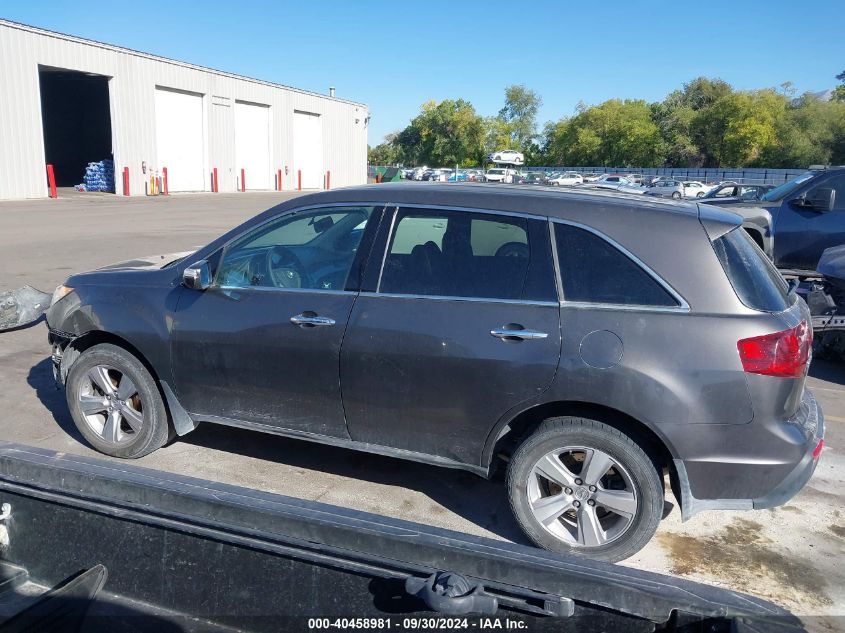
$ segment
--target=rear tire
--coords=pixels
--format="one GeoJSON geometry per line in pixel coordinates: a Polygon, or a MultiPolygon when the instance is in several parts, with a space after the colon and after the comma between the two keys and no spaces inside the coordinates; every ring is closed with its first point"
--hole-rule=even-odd
{"type": "Polygon", "coordinates": [[[680,193],[676,191],[671,194],[671,197],[676,200],[681,198],[681,194],[680,193]]]}
{"type": "Polygon", "coordinates": [[[662,476],[657,465],[635,441],[615,428],[594,420],[574,417],[550,418],[515,451],[508,465],[507,482],[509,501],[518,524],[533,543],[547,550],[612,562],[628,558],[644,547],[655,533],[663,512],[664,500],[662,476]]]}
{"type": "Polygon", "coordinates": [[[137,458],[150,453],[166,444],[173,436],[165,405],[155,380],[143,364],[134,356],[123,348],[110,344],[100,344],[85,350],[70,368],[66,383],[66,397],[71,414],[79,431],[96,450],[111,456],[125,458],[137,458]]]}

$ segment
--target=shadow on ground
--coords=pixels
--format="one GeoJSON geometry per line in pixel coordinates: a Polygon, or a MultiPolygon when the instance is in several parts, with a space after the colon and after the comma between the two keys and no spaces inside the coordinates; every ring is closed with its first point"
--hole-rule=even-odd
{"type": "Polygon", "coordinates": [[[809,376],[836,384],[845,385],[845,361],[837,359],[816,358],[812,360],[808,374],[809,376]]]}
{"type": "Polygon", "coordinates": [[[45,358],[30,369],[27,378],[27,382],[34,390],[39,400],[50,413],[60,428],[77,441],[84,444],[85,440],[76,427],[67,406],[64,390],[57,388],[52,372],[52,362],[50,358],[45,358]]]}
{"type": "MultiPolygon", "coordinates": [[[[443,507],[442,513],[451,512],[504,539],[523,544],[529,543],[512,517],[501,477],[490,481],[466,472],[438,467],[263,433],[205,423],[187,436],[177,438],[175,442],[236,454],[251,458],[279,464],[281,477],[284,467],[312,470],[337,476],[418,491],[443,507]]],[[[52,374],[52,364],[49,358],[33,366],[26,380],[60,428],[80,443],[87,444],[71,418],[65,399],[65,391],[56,389],[52,374]]],[[[410,514],[410,500],[404,500],[405,507],[397,508],[397,515],[410,514]]]]}
{"type": "MultiPolygon", "coordinates": [[[[211,424],[201,424],[195,431],[177,441],[285,465],[290,467],[318,471],[342,477],[418,491],[449,511],[502,538],[521,544],[530,544],[512,517],[505,490],[505,485],[500,476],[491,480],[463,471],[444,468],[305,441],[211,424]]],[[[411,510],[407,507],[400,510],[411,510]]]]}

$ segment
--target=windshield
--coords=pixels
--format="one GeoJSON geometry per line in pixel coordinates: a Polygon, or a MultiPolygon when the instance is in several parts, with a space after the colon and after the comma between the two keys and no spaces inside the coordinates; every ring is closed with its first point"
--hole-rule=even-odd
{"type": "Polygon", "coordinates": [[[768,201],[777,201],[785,197],[797,189],[802,184],[817,174],[819,172],[813,171],[808,171],[785,183],[773,189],[761,197],[761,200],[768,201]]]}

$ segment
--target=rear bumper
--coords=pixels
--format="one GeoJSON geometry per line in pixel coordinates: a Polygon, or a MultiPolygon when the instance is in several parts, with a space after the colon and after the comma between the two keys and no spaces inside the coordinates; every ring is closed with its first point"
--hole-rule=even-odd
{"type": "MultiPolygon", "coordinates": [[[[800,428],[806,438],[803,448],[797,460],[792,463],[785,474],[772,481],[772,485],[763,493],[748,497],[703,499],[695,497],[692,491],[689,468],[682,459],[673,459],[677,476],[673,483],[676,495],[680,495],[680,501],[683,521],[687,520],[699,512],[707,510],[744,510],[772,508],[784,504],[797,494],[811,478],[817,465],[819,456],[815,451],[824,437],[824,417],[820,406],[810,390],[805,388],[801,405],[797,413],[785,423],[800,428]]],[[[732,488],[739,491],[743,488],[743,475],[737,464],[731,464],[734,480],[732,488]]],[[[760,465],[747,465],[749,480],[758,478],[760,465]]],[[[699,477],[703,474],[700,467],[696,469],[699,477]]],[[[782,473],[785,469],[781,466],[777,471],[782,473]]],[[[761,455],[762,460],[768,457],[761,455]]],[[[714,464],[716,470],[720,466],[714,464]]]]}

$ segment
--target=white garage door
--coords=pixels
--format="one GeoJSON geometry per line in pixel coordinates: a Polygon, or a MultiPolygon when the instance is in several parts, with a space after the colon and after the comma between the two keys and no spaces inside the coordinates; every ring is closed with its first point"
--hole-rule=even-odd
{"type": "Polygon", "coordinates": [[[302,184],[303,189],[322,189],[324,172],[323,162],[322,121],[319,115],[310,113],[295,111],[293,126],[293,146],[294,178],[296,179],[298,170],[301,170],[302,184]]]}
{"type": "Polygon", "coordinates": [[[201,191],[205,189],[203,114],[203,104],[202,95],[193,93],[157,88],[155,96],[156,120],[156,135],[158,152],[156,169],[161,173],[162,168],[166,167],[168,171],[168,186],[170,191],[201,191]]]}
{"type": "Polygon", "coordinates": [[[243,168],[246,189],[272,189],[270,157],[270,131],[269,106],[235,101],[235,127],[236,165],[238,178],[243,168]]]}

